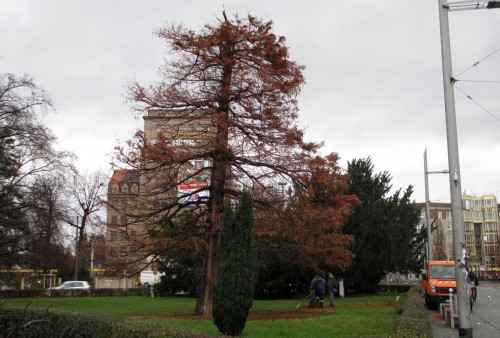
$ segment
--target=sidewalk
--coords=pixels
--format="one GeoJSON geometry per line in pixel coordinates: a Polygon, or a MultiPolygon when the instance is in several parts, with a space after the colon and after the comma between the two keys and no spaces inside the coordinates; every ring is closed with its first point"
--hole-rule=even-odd
{"type": "MultiPolygon", "coordinates": [[[[500,337],[500,282],[496,281],[480,281],[477,291],[477,302],[474,303],[471,320],[472,330],[473,337],[488,338],[495,338],[500,337]],[[490,297],[488,301],[488,296],[490,297]]],[[[459,332],[457,328],[452,329],[437,310],[430,310],[429,315],[431,320],[434,338],[454,338],[459,337],[459,332]]],[[[455,325],[458,326],[458,320],[455,325]]]]}

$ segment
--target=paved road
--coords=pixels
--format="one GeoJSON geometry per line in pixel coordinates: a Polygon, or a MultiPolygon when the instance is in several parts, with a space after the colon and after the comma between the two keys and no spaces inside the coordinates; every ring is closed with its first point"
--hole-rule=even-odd
{"type": "MultiPolygon", "coordinates": [[[[500,337],[500,282],[496,281],[480,281],[480,285],[477,288],[477,300],[474,304],[472,312],[472,331],[473,337],[482,338],[496,338],[500,337]],[[488,301],[488,296],[490,297],[488,301]]],[[[433,336],[436,338],[446,338],[459,337],[459,332],[457,328],[452,329],[440,314],[439,311],[431,310],[429,313],[433,327],[433,336]]],[[[458,320],[455,325],[458,326],[458,320]]]]}

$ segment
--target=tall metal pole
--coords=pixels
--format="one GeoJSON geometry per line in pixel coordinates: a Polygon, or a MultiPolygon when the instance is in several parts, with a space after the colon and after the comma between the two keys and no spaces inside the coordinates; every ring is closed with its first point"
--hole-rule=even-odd
{"type": "Polygon", "coordinates": [[[94,238],[92,238],[91,241],[91,248],[90,265],[90,277],[93,278],[94,276],[94,238]]]}
{"type": "Polygon", "coordinates": [[[427,238],[428,242],[427,251],[427,261],[431,261],[433,256],[432,247],[432,231],[430,223],[430,216],[429,195],[428,178],[427,155],[427,149],[425,149],[424,154],[424,159],[425,193],[425,197],[426,217],[425,215],[427,230],[427,238]]]}
{"type": "Polygon", "coordinates": [[[446,174],[450,172],[448,170],[436,171],[428,171],[427,160],[427,149],[425,149],[424,154],[424,165],[425,187],[425,199],[426,213],[427,237],[428,242],[427,251],[427,258],[429,261],[433,260],[433,250],[432,233],[432,229],[430,219],[430,204],[429,193],[428,174],[446,174]]]}
{"type": "Polygon", "coordinates": [[[78,236],[79,230],[78,226],[79,222],[79,217],[77,216],[76,228],[75,243],[75,258],[74,271],[73,280],[78,280],[78,250],[78,236]]]}
{"type": "Polygon", "coordinates": [[[457,287],[457,297],[459,328],[459,337],[473,337],[471,322],[470,303],[469,305],[468,277],[462,266],[464,263],[465,249],[464,223],[463,219],[459,155],[453,84],[454,80],[452,75],[451,52],[449,28],[448,15],[448,5],[445,5],[445,0],[439,0],[439,12],[441,43],[443,78],[448,151],[449,177],[453,227],[453,238],[454,258],[457,263],[455,267],[457,287]]]}

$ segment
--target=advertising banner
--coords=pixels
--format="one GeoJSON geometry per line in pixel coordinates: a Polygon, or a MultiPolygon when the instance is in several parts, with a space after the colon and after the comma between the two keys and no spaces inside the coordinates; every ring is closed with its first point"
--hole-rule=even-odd
{"type": "Polygon", "coordinates": [[[206,201],[209,197],[209,191],[207,190],[195,192],[198,190],[208,188],[210,181],[210,171],[207,169],[202,169],[209,166],[210,162],[207,160],[192,160],[180,167],[179,176],[179,181],[182,182],[179,186],[178,195],[181,203],[196,201],[206,201]]]}

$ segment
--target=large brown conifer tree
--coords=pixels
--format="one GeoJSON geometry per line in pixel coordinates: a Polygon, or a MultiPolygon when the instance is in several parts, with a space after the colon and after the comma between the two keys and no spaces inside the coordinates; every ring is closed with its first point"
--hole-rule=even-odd
{"type": "MultiPolygon", "coordinates": [[[[161,215],[157,229],[161,250],[168,250],[168,246],[188,245],[205,250],[196,314],[211,315],[212,292],[219,254],[218,239],[225,200],[238,198],[242,190],[251,190],[256,209],[282,208],[285,195],[278,183],[286,184],[290,187],[307,186],[311,181],[311,169],[332,165],[335,179],[328,183],[334,186],[346,178],[339,173],[335,155],[328,160],[317,155],[321,144],[304,142],[303,131],[297,127],[298,110],[296,98],[304,82],[303,67],[290,60],[284,37],[272,33],[272,22],[264,22],[252,16],[241,19],[236,15],[230,20],[223,12],[223,18],[205,26],[197,33],[180,25],[171,25],[156,32],[159,37],[165,40],[171,51],[160,71],[160,79],[149,87],[133,82],[129,88],[129,96],[134,109],[141,111],[164,110],[191,121],[198,119],[212,121],[205,132],[211,136],[190,143],[191,147],[178,151],[178,142],[170,136],[160,136],[152,143],[141,132],[124,148],[118,149],[117,157],[120,161],[162,179],[162,193],[177,189],[180,182],[178,174],[181,166],[192,160],[208,160],[208,165],[195,171],[193,175],[210,172],[210,184],[194,193],[209,192],[208,200],[188,200],[178,198],[163,204],[156,212],[161,215]],[[193,214],[186,218],[186,211],[193,214]]],[[[338,228],[355,200],[352,196],[344,197],[339,190],[338,199],[343,208],[334,215],[327,209],[330,214],[320,217],[315,210],[315,217],[320,223],[313,226],[338,228]]],[[[343,247],[353,239],[348,237],[341,243],[327,243],[332,247],[343,247]]],[[[286,226],[271,222],[270,227],[280,228],[286,226]]],[[[326,177],[330,171],[326,170],[322,175],[326,177]]]]}

